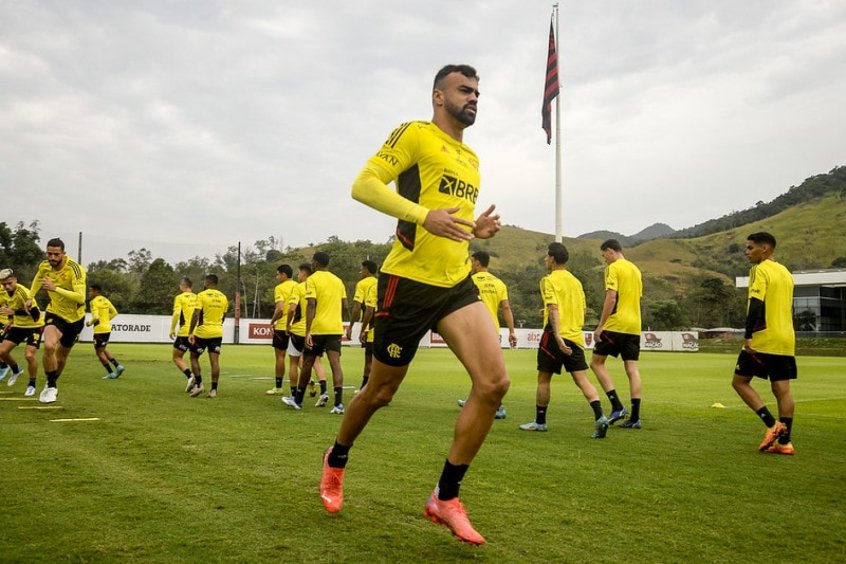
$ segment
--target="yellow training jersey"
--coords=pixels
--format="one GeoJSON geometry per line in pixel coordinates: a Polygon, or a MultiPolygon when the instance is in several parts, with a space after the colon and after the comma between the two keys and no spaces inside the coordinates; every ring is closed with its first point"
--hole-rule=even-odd
{"type": "Polygon", "coordinates": [[[621,333],[641,335],[641,309],[640,305],[642,294],[642,280],[640,271],[631,261],[621,258],[606,266],[605,271],[605,290],[613,290],[617,292],[616,302],[612,311],[604,326],[605,330],[621,333]]]}
{"type": "MultiPolygon", "coordinates": [[[[0,307],[9,307],[16,311],[13,315],[9,316],[12,321],[13,327],[24,328],[37,328],[44,326],[44,316],[43,312],[38,312],[38,319],[34,320],[31,314],[27,313],[24,308],[26,302],[31,295],[29,290],[21,284],[17,284],[14,290],[10,293],[6,291],[0,291],[0,307]]],[[[38,306],[35,300],[33,299],[31,310],[34,312],[38,306]]]]}
{"type": "Polygon", "coordinates": [[[180,337],[186,337],[189,335],[190,323],[197,301],[197,295],[190,291],[179,293],[174,299],[173,304],[173,310],[171,322],[170,333],[180,337]],[[180,328],[176,333],[177,324],[180,328]]]}
{"type": "Polygon", "coordinates": [[[569,271],[561,269],[562,270],[554,270],[540,280],[540,291],[544,307],[544,328],[549,328],[549,305],[557,305],[559,321],[559,335],[564,339],[571,341],[584,348],[585,344],[583,331],[586,303],[585,296],[581,282],[569,271]]]}
{"type": "Polygon", "coordinates": [[[89,305],[94,334],[111,333],[111,319],[117,315],[117,311],[109,299],[101,295],[93,298],[89,305]]]}
{"type": "Polygon", "coordinates": [[[198,323],[193,332],[196,337],[207,339],[220,337],[224,336],[222,327],[225,315],[228,309],[228,301],[225,295],[217,289],[205,289],[197,295],[196,309],[200,309],[199,319],[198,323]]]}
{"type": "Polygon", "coordinates": [[[500,329],[500,324],[498,314],[499,307],[502,301],[508,300],[508,295],[506,286],[499,278],[488,272],[478,272],[471,277],[478,289],[480,298],[489,311],[498,333],[500,329]]]}
{"type": "MultiPolygon", "coordinates": [[[[375,287],[377,283],[377,278],[374,276],[368,276],[363,278],[356,284],[354,294],[353,301],[364,305],[366,296],[371,287],[375,287]]],[[[352,321],[358,321],[357,319],[352,321]]]]}
{"type": "Polygon", "coordinates": [[[374,313],[370,321],[369,328],[365,336],[365,342],[373,342],[374,329],[373,324],[375,317],[375,311],[377,307],[377,302],[378,290],[377,284],[372,284],[369,288],[364,298],[364,305],[365,309],[369,307],[373,308],[374,313]]]}
{"type": "Polygon", "coordinates": [[[84,318],[85,314],[86,288],[86,273],[81,265],[69,257],[66,257],[65,265],[58,270],[54,270],[48,261],[42,261],[31,285],[31,295],[34,297],[42,287],[42,279],[49,278],[56,284],[56,291],[48,292],[49,301],[45,311],[53,313],[68,322],[76,322],[84,318]]]}
{"type": "Polygon", "coordinates": [[[275,324],[274,329],[282,331],[286,330],[287,318],[287,314],[288,302],[293,291],[297,284],[297,283],[290,279],[277,285],[274,290],[274,303],[283,305],[285,313],[279,318],[275,324]]]}
{"type": "Polygon", "coordinates": [[[299,283],[292,288],[292,292],[289,298],[288,305],[289,309],[292,304],[296,305],[294,313],[291,317],[290,329],[291,333],[300,337],[304,337],[306,328],[306,313],[307,303],[305,295],[306,287],[306,283],[299,283]]]}
{"type": "MultiPolygon", "coordinates": [[[[473,222],[480,184],[479,163],[476,154],[466,145],[457,141],[430,122],[416,121],[402,124],[395,129],[379,151],[367,161],[384,169],[395,183],[399,195],[430,210],[457,207],[456,217],[473,222]]],[[[395,239],[391,251],[381,267],[381,271],[439,287],[452,287],[466,278],[470,270],[467,241],[457,242],[433,235],[416,223],[400,220],[397,226],[395,239]]]]}
{"type": "Polygon", "coordinates": [[[764,302],[765,324],[763,328],[752,333],[752,348],[757,351],[770,354],[793,356],[795,352],[795,337],[792,314],[794,280],[787,268],[768,258],[750,269],[748,295],[749,299],[755,298],[764,302]]]}
{"type": "Polygon", "coordinates": [[[305,284],[305,299],[316,299],[315,315],[311,325],[310,331],[312,335],[340,335],[344,333],[343,324],[343,302],[346,298],[346,290],[344,284],[336,275],[324,270],[318,270],[309,276],[305,284]]]}

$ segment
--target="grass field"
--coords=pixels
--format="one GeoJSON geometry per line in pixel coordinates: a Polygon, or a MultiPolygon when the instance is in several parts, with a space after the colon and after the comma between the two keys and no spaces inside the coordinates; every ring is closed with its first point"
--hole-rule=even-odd
{"type": "MultiPolygon", "coordinates": [[[[569,378],[554,380],[548,434],[526,434],[516,427],[534,417],[534,351],[505,351],[513,386],[505,401],[509,418],[498,422],[465,479],[462,496],[473,522],[489,542],[480,548],[464,545],[422,515],[423,503],[437,480],[450,441],[457,405],[470,386],[461,368],[447,350],[422,350],[392,405],[378,413],[350,455],[343,513],[325,514],[317,494],[322,452],[334,437],[340,419],[310,405],[298,413],[263,393],[272,385],[270,347],[224,347],[220,397],[191,399],[183,392],[184,379],[171,364],[169,345],[112,345],[110,349],[128,368],[120,380],[106,381],[89,345],[77,347],[61,380],[58,409],[34,409],[41,405],[24,398],[25,378],[11,388],[0,384],[0,498],[0,561],[141,562],[289,561],[410,562],[490,561],[505,562],[826,562],[839,561],[846,549],[846,359],[839,357],[799,357],[800,379],[793,385],[797,406],[794,433],[795,457],[780,457],[756,452],[764,428],[729,387],[734,354],[645,353],[640,364],[644,379],[643,430],[610,429],[607,440],[591,440],[592,413],[569,378]],[[97,420],[56,422],[57,418],[97,420]]],[[[343,362],[349,384],[360,381],[361,350],[345,348],[343,362]]],[[[619,362],[610,363],[619,390],[626,388],[619,362]]]]}

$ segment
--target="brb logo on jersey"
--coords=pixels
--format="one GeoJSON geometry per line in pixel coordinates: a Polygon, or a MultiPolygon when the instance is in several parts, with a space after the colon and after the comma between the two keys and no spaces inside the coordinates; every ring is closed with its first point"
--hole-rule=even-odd
{"type": "Polygon", "coordinates": [[[450,176],[445,174],[441,179],[439,189],[440,193],[448,194],[460,198],[465,198],[475,205],[478,195],[478,188],[456,177],[450,176]]]}

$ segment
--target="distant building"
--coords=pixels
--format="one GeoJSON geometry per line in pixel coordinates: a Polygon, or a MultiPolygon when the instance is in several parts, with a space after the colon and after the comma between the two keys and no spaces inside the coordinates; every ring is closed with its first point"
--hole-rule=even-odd
{"type": "MultiPolygon", "coordinates": [[[[797,331],[820,332],[846,332],[846,269],[826,269],[824,270],[802,271],[793,272],[794,284],[794,295],[793,306],[794,326],[797,331]]],[[[736,288],[748,288],[749,276],[736,278],[736,288]]]]}

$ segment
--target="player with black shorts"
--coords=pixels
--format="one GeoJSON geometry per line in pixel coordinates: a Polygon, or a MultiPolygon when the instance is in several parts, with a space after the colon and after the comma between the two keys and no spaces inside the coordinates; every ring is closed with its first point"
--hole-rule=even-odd
{"type": "Polygon", "coordinates": [[[797,378],[797,368],[795,356],[795,336],[792,315],[794,281],[792,275],[787,268],[772,258],[776,244],[775,236],[766,232],[757,232],[748,236],[746,244],[746,254],[752,265],[749,275],[748,300],[744,347],[739,354],[733,377],[733,387],[746,404],[754,411],[767,428],[764,439],[759,446],[760,451],[774,454],[793,455],[795,450],[791,440],[794,410],[794,402],[790,388],[790,381],[797,378]],[[777,402],[779,418],[777,422],[751,383],[754,377],[770,380],[771,390],[777,402]]]}
{"type": "Polygon", "coordinates": [[[640,270],[623,256],[621,243],[614,238],[603,242],[600,247],[605,263],[605,283],[606,293],[599,322],[594,332],[594,346],[590,366],[603,388],[612,405],[612,411],[608,421],[611,425],[627,416],[629,412],[623,405],[618,396],[606,364],[607,356],[621,357],[629,383],[632,410],[629,419],[620,424],[620,428],[641,429],[640,411],[641,405],[641,377],[638,367],[640,349],[642,281],[640,270]]]}

